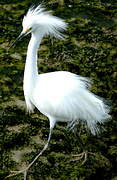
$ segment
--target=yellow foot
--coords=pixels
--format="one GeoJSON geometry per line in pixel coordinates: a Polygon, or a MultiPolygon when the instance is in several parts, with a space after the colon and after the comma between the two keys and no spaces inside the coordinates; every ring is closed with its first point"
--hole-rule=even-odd
{"type": "Polygon", "coordinates": [[[77,161],[81,161],[83,158],[82,164],[81,162],[82,166],[87,160],[88,154],[94,154],[94,153],[86,151],[81,152],[83,153],[77,154],[71,156],[76,158],[71,160],[69,160],[73,162],[77,161]]]}

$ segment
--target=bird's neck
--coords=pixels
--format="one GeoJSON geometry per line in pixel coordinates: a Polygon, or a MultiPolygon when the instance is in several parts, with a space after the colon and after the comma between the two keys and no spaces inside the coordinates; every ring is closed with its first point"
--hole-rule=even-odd
{"type": "Polygon", "coordinates": [[[25,95],[27,92],[28,94],[30,90],[31,93],[31,88],[35,86],[34,85],[38,75],[37,59],[37,51],[39,46],[41,42],[42,36],[41,36],[37,38],[36,34],[32,34],[31,37],[31,39],[28,46],[26,61],[24,75],[24,91],[25,95]]]}

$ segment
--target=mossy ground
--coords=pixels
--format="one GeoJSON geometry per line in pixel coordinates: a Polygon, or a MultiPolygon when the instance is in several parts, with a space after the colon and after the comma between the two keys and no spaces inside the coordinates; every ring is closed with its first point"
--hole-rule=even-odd
{"type": "MultiPolygon", "coordinates": [[[[44,38],[40,49],[39,56],[40,60],[39,65],[40,74],[41,73],[59,70],[66,70],[83,76],[90,77],[93,81],[92,91],[98,95],[103,97],[108,100],[111,100],[112,108],[112,119],[104,125],[105,131],[98,136],[93,136],[89,133],[85,131],[83,127],[79,125],[77,133],[73,133],[67,130],[65,124],[58,124],[54,130],[49,148],[35,164],[30,170],[28,174],[28,179],[33,180],[45,179],[50,180],[58,179],[65,180],[69,179],[74,180],[117,180],[117,143],[116,99],[116,79],[117,74],[116,70],[117,34],[117,27],[116,10],[117,6],[116,1],[109,0],[104,1],[94,0],[63,0],[65,1],[54,0],[44,1],[48,8],[53,10],[54,14],[65,19],[69,25],[65,41],[50,40],[49,38],[44,38]],[[81,165],[81,162],[73,162],[71,155],[79,153],[84,150],[94,153],[88,155],[88,159],[84,165],[81,165]]],[[[41,114],[36,109],[34,114],[28,115],[25,111],[25,106],[22,86],[23,78],[23,74],[27,45],[30,37],[29,36],[21,41],[15,48],[8,49],[9,44],[18,36],[22,28],[21,23],[23,16],[31,4],[31,1],[27,0],[23,1],[13,0],[3,0],[0,5],[0,16],[1,20],[0,33],[0,89],[1,96],[0,103],[0,156],[0,179],[2,180],[9,174],[11,170],[15,170],[20,169],[30,162],[43,147],[47,139],[49,131],[49,124],[48,119],[41,114]]],[[[24,177],[18,176],[10,178],[14,180],[20,180],[24,177]]]]}

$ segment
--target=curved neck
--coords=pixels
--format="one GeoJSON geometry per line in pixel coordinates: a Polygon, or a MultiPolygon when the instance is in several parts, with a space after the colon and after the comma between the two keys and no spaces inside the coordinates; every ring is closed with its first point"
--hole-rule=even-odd
{"type": "Polygon", "coordinates": [[[25,69],[25,73],[28,73],[32,75],[36,75],[38,74],[37,61],[37,51],[39,46],[41,42],[42,36],[41,36],[37,38],[38,37],[34,34],[32,34],[31,37],[31,39],[28,46],[26,61],[25,69]]]}
{"type": "Polygon", "coordinates": [[[37,59],[37,51],[40,44],[43,36],[41,35],[39,36],[38,34],[34,33],[33,34],[32,32],[31,37],[28,47],[26,61],[24,75],[24,91],[27,92],[32,88],[35,82],[36,78],[38,75],[37,59]]]}

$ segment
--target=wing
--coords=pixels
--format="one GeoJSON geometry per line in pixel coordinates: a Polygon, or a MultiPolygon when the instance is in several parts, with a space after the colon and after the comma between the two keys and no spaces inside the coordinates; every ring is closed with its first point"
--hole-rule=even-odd
{"type": "Polygon", "coordinates": [[[81,93],[82,91],[88,89],[86,88],[90,86],[90,82],[89,79],[85,78],[82,77],[69,72],[63,71],[57,71],[59,72],[55,72],[43,74],[39,75],[39,77],[34,88],[33,95],[33,103],[34,101],[36,107],[42,112],[44,113],[44,111],[52,116],[54,116],[58,117],[62,119],[75,119],[77,118],[73,116],[77,116],[76,112],[78,111],[78,105],[80,106],[81,93]]]}

